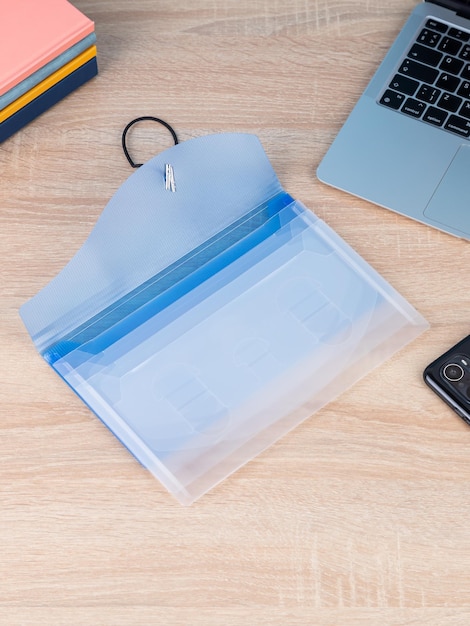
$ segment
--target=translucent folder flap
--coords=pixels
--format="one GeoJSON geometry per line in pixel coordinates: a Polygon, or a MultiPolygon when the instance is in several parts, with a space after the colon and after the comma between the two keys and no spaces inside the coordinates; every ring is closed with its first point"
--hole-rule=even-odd
{"type": "Polygon", "coordinates": [[[182,503],[189,504],[422,332],[427,327],[426,320],[332,230],[282,189],[257,139],[246,135],[223,135],[188,141],[155,158],[130,178],[111,200],[86,244],[60,275],[21,310],[22,317],[42,355],[126,446],[182,503]],[[126,221],[128,206],[136,207],[141,224],[116,238],[118,224],[126,221]],[[165,190],[161,173],[169,161],[175,170],[176,192],[165,190]],[[151,236],[135,237],[146,224],[163,250],[156,252],[151,236]],[[207,178],[214,174],[215,161],[218,181],[214,190],[207,178]],[[188,174],[196,160],[198,176],[188,174]],[[157,224],[168,231],[157,233],[157,224]],[[161,221],[151,211],[164,215],[161,221]]]}
{"type": "Polygon", "coordinates": [[[278,179],[257,138],[247,134],[216,134],[183,142],[156,156],[135,172],[119,189],[106,206],[92,232],[82,247],[61,273],[30,302],[22,307],[22,316],[40,352],[56,338],[85,322],[104,309],[105,305],[116,301],[173,263],[177,262],[248,213],[283,191],[278,179]],[[174,167],[177,191],[172,193],[165,189],[164,180],[166,162],[174,167]]]}

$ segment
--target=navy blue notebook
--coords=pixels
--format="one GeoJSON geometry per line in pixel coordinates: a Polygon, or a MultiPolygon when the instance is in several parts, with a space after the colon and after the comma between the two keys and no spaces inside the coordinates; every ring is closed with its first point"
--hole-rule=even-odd
{"type": "Polygon", "coordinates": [[[62,99],[96,75],[98,71],[97,60],[93,58],[26,105],[8,118],[0,124],[0,143],[4,141],[17,131],[43,113],[62,99]]]}

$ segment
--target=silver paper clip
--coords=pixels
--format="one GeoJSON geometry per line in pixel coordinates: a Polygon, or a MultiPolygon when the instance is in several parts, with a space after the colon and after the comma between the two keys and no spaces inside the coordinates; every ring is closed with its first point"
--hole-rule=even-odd
{"type": "Polygon", "coordinates": [[[165,189],[174,192],[176,191],[175,183],[174,172],[173,168],[171,164],[166,164],[165,167],[165,189]]]}

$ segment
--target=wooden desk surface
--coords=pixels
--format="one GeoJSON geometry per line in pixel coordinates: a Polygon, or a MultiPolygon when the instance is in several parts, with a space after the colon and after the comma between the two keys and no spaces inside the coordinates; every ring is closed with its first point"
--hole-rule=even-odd
{"type": "MultiPolygon", "coordinates": [[[[1,358],[0,369],[0,624],[95,625],[248,626],[469,625],[470,619],[470,430],[425,387],[420,376],[425,364],[470,331],[469,295],[469,244],[327,187],[315,179],[315,169],[414,4],[414,0],[196,0],[192,3],[162,0],[75,0],[75,5],[96,21],[100,75],[0,147],[1,358]],[[148,114],[162,117],[174,126],[182,140],[218,131],[246,131],[258,134],[285,188],[336,230],[429,320],[429,331],[189,508],[182,507],[133,458],[38,356],[18,316],[18,309],[59,271],[82,244],[109,198],[132,172],[119,145],[123,126],[134,117],[148,114]]],[[[137,159],[145,160],[172,143],[169,135],[157,126],[143,125],[133,132],[130,146],[137,159]]]]}

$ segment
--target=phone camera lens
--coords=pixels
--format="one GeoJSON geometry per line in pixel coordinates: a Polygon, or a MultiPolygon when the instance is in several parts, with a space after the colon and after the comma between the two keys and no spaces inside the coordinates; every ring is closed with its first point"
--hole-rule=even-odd
{"type": "Polygon", "coordinates": [[[452,382],[458,381],[462,379],[464,375],[464,370],[459,364],[452,363],[445,366],[443,370],[443,376],[448,380],[452,382]]]}

